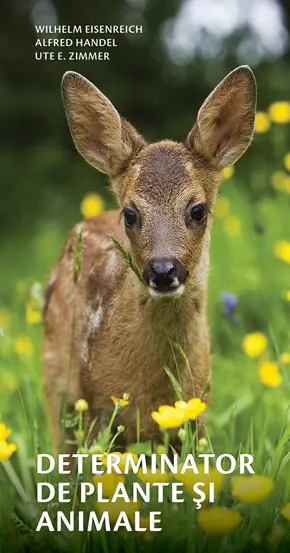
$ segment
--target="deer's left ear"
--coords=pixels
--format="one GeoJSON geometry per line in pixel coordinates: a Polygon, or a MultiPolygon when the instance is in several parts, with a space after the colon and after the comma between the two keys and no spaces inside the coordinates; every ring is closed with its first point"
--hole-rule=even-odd
{"type": "Polygon", "coordinates": [[[253,73],[248,66],[240,66],[227,75],[206,99],[199,111],[195,125],[187,137],[186,144],[189,149],[194,149],[216,166],[222,168],[233,164],[241,157],[248,147],[252,139],[253,135],[256,106],[256,81],[253,73]]]}

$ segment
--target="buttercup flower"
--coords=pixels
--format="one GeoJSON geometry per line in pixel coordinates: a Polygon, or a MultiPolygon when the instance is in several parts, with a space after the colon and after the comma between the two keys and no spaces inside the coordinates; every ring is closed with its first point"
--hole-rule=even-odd
{"type": "Polygon", "coordinates": [[[259,357],[266,349],[267,345],[267,338],[263,333],[259,332],[254,332],[246,335],[242,343],[242,347],[245,352],[249,357],[254,359],[259,357]]]}
{"type": "Polygon", "coordinates": [[[284,240],[276,242],[274,248],[274,252],[277,258],[284,262],[288,264],[290,264],[290,242],[285,240],[284,240]]]}
{"type": "Polygon", "coordinates": [[[4,330],[9,328],[9,325],[10,327],[12,316],[11,318],[11,313],[8,309],[4,308],[1,308],[0,311],[0,328],[4,329],[4,330]]]}
{"type": "Polygon", "coordinates": [[[124,476],[113,472],[109,474],[105,472],[102,474],[97,474],[92,477],[92,482],[97,489],[97,484],[100,483],[102,484],[102,490],[103,496],[107,498],[111,498],[115,492],[116,488],[119,483],[124,483],[125,481],[124,476]]]}
{"type": "Polygon", "coordinates": [[[289,521],[290,521],[290,502],[287,502],[280,510],[281,514],[289,521]]]}
{"type": "Polygon", "coordinates": [[[227,166],[229,167],[225,167],[222,172],[222,176],[223,180],[226,180],[232,177],[234,173],[234,167],[232,166],[227,166]]]}
{"type": "Polygon", "coordinates": [[[83,199],[81,203],[80,210],[82,214],[85,219],[88,219],[97,215],[103,212],[105,207],[103,197],[96,193],[88,193],[83,199]]]}
{"type": "Polygon", "coordinates": [[[272,387],[276,387],[280,385],[282,380],[282,378],[277,363],[268,361],[261,364],[259,368],[259,376],[260,380],[265,386],[272,387]]]}
{"type": "Polygon", "coordinates": [[[14,373],[5,369],[5,368],[0,366],[0,389],[2,393],[12,393],[16,391],[18,387],[18,381],[14,373]]]}
{"type": "Polygon", "coordinates": [[[184,409],[177,409],[171,406],[165,405],[159,407],[158,411],[152,412],[152,417],[161,427],[166,428],[175,428],[181,426],[185,422],[186,418],[186,414],[184,409]]]}
{"type": "Polygon", "coordinates": [[[32,342],[28,336],[23,335],[19,335],[13,340],[14,345],[14,349],[17,354],[20,358],[32,358],[34,354],[34,347],[32,342]]]}
{"type": "MultiPolygon", "coordinates": [[[[129,400],[122,398],[118,398],[114,396],[111,396],[111,398],[113,402],[115,405],[119,405],[120,407],[124,407],[129,404],[129,400]]],[[[125,397],[125,394],[124,395],[125,397]]]]}
{"type": "Polygon", "coordinates": [[[208,498],[209,493],[209,484],[214,482],[214,488],[216,496],[222,488],[224,480],[224,475],[219,472],[216,468],[210,466],[209,474],[204,474],[204,465],[200,464],[197,465],[198,473],[199,474],[195,474],[192,470],[187,470],[183,473],[181,473],[182,463],[179,467],[178,473],[174,475],[175,479],[183,483],[189,493],[193,494],[193,487],[195,483],[200,482],[205,484],[203,491],[208,498]]]}
{"type": "Polygon", "coordinates": [[[281,171],[277,171],[273,173],[270,178],[271,186],[272,184],[273,188],[279,191],[286,189],[285,188],[285,181],[287,178],[287,176],[285,172],[281,171]]]}
{"type": "Polygon", "coordinates": [[[161,473],[160,469],[156,469],[156,474],[154,474],[149,470],[147,468],[147,474],[143,473],[141,469],[138,472],[138,477],[142,482],[151,484],[154,483],[164,482],[168,482],[170,475],[169,473],[161,473]]]}
{"type": "Polygon", "coordinates": [[[254,475],[246,476],[243,475],[235,476],[231,479],[231,483],[232,495],[237,499],[244,502],[249,503],[258,503],[264,500],[272,491],[274,486],[273,479],[269,477],[262,475],[258,475],[254,475]]]}
{"type": "Polygon", "coordinates": [[[210,508],[202,507],[197,513],[197,521],[200,527],[205,531],[210,533],[223,534],[230,533],[237,527],[241,520],[241,513],[237,510],[233,510],[220,506],[215,506],[210,508]]]}
{"type": "Polygon", "coordinates": [[[125,512],[129,520],[134,521],[134,517],[137,510],[138,511],[140,507],[140,502],[132,503],[134,502],[127,503],[123,498],[118,498],[114,503],[110,502],[104,503],[97,503],[97,510],[101,515],[104,511],[108,511],[110,520],[113,524],[116,522],[121,512],[125,512]]]}
{"type": "Polygon", "coordinates": [[[200,400],[202,399],[199,398],[193,398],[187,402],[183,401],[179,401],[175,402],[175,408],[180,411],[185,413],[184,414],[187,420],[196,420],[202,412],[204,412],[206,408],[206,403],[200,400]]]}
{"type": "Polygon", "coordinates": [[[287,170],[290,171],[290,152],[288,152],[284,157],[284,164],[287,170]]]}
{"type": "Polygon", "coordinates": [[[286,300],[290,302],[290,291],[289,289],[286,293],[285,298],[286,296],[286,300]]]}
{"type": "Polygon", "coordinates": [[[215,207],[214,210],[214,214],[217,219],[220,220],[224,219],[229,213],[230,207],[230,203],[228,199],[224,197],[218,197],[216,201],[215,207]]]}
{"type": "Polygon", "coordinates": [[[3,462],[9,460],[12,455],[17,449],[17,447],[15,443],[9,443],[9,444],[5,441],[4,440],[0,440],[0,461],[3,462]]]}
{"type": "Polygon", "coordinates": [[[286,178],[285,176],[284,183],[284,191],[288,193],[289,195],[290,191],[290,178],[288,175],[286,178]]]}
{"type": "Polygon", "coordinates": [[[0,423],[0,441],[4,441],[9,437],[11,433],[11,429],[8,429],[4,423],[0,423]]]}
{"type": "Polygon", "coordinates": [[[83,412],[87,410],[88,408],[88,404],[85,399],[80,399],[76,401],[75,406],[75,410],[79,412],[83,412]]]}
{"type": "Polygon", "coordinates": [[[233,237],[238,236],[241,232],[241,225],[240,221],[237,217],[233,216],[230,216],[225,219],[223,226],[225,232],[228,236],[233,237]]]}
{"type": "Polygon", "coordinates": [[[261,111],[257,111],[255,118],[255,124],[254,129],[256,133],[264,133],[268,131],[270,127],[270,120],[267,114],[267,113],[261,111]]]}
{"type": "Polygon", "coordinates": [[[290,122],[290,102],[282,101],[278,102],[275,102],[270,105],[268,111],[269,116],[271,120],[275,123],[281,124],[288,123],[290,122]]]}
{"type": "Polygon", "coordinates": [[[29,302],[26,307],[26,320],[29,325],[35,325],[41,323],[42,319],[42,314],[39,303],[38,301],[32,298],[29,302]]]}
{"type": "Polygon", "coordinates": [[[284,365],[289,364],[290,364],[290,353],[288,352],[283,352],[281,356],[281,360],[284,365]]]}

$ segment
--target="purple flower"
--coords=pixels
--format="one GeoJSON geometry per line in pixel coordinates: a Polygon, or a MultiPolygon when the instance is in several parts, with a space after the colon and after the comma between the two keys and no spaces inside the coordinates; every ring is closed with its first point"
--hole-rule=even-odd
{"type": "Polygon", "coordinates": [[[225,317],[232,323],[236,325],[237,321],[235,314],[235,311],[238,305],[238,301],[237,297],[233,294],[225,291],[221,293],[221,300],[223,304],[225,317]]]}

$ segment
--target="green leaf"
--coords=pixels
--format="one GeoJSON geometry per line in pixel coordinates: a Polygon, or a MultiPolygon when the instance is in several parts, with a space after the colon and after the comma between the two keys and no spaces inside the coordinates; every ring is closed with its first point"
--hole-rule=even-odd
{"type": "Polygon", "coordinates": [[[137,455],[144,454],[148,456],[152,455],[152,445],[151,441],[144,441],[146,442],[142,442],[131,444],[129,444],[127,448],[128,452],[133,453],[137,455]]]}
{"type": "Polygon", "coordinates": [[[179,400],[181,400],[183,399],[182,395],[182,391],[181,387],[179,383],[175,377],[172,372],[169,368],[165,366],[164,368],[166,373],[169,378],[173,388],[179,400]]]}
{"type": "Polygon", "coordinates": [[[118,242],[118,240],[109,234],[108,235],[112,241],[115,247],[120,254],[124,260],[135,274],[142,284],[146,284],[138,268],[134,262],[129,252],[124,249],[122,245],[118,242]]]}

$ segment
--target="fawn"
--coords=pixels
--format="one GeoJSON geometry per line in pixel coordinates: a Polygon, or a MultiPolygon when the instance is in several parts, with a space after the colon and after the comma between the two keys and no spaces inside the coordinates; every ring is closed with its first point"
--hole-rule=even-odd
{"type": "Polygon", "coordinates": [[[62,83],[63,101],[72,137],[79,152],[93,167],[107,174],[121,210],[107,212],[82,223],[82,262],[78,282],[74,282],[74,253],[80,227],[76,226],[67,241],[60,259],[51,275],[46,292],[44,360],[45,366],[45,389],[52,418],[53,438],[56,446],[60,445],[60,411],[64,395],[69,409],[80,396],[88,400],[90,420],[97,419],[96,432],[108,425],[112,411],[111,395],[121,397],[125,391],[130,394],[130,404],[120,411],[118,422],[125,426],[124,438],[127,443],[136,439],[136,409],[140,409],[141,439],[157,439],[159,431],[150,414],[162,404],[172,404],[177,398],[164,368],[168,366],[176,374],[177,366],[184,399],[200,396],[210,375],[209,334],[206,314],[210,235],[212,215],[223,168],[236,162],[249,146],[253,135],[256,104],[256,82],[250,67],[241,66],[229,73],[211,93],[198,112],[197,118],[184,143],[165,140],[150,144],[119,114],[109,100],[89,80],[74,72],[65,73],[62,83]],[[129,253],[142,278],[138,277],[115,248],[109,235],[114,237],[129,253]]]}

